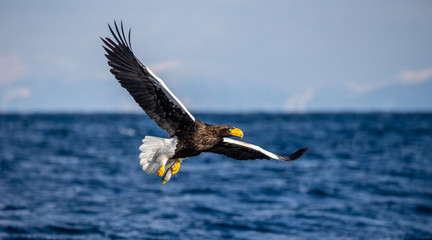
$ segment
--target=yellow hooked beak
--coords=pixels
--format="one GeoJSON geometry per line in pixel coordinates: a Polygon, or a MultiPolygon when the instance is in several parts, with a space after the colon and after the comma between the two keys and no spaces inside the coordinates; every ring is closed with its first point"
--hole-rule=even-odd
{"type": "Polygon", "coordinates": [[[239,128],[235,128],[231,130],[230,133],[232,136],[236,136],[242,138],[243,138],[243,134],[242,130],[239,129],[239,128]]]}

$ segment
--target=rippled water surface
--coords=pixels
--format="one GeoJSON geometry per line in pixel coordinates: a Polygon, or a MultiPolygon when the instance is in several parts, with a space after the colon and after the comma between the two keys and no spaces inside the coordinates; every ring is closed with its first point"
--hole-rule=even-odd
{"type": "Polygon", "coordinates": [[[238,161],[214,154],[204,154],[184,161],[179,172],[168,184],[161,186],[161,177],[145,174],[140,168],[138,157],[141,140],[145,135],[167,137],[165,133],[144,115],[0,115],[0,239],[268,239],[432,239],[432,114],[387,114],[378,114],[230,115],[195,115],[208,123],[231,124],[243,130],[246,140],[278,154],[288,154],[301,147],[308,146],[309,150],[304,157],[294,162],[280,162],[273,160],[238,161]]]}

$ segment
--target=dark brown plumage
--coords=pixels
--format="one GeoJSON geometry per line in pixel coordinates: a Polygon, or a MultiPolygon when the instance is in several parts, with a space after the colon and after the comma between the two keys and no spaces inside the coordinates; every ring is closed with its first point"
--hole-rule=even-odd
{"type": "Polygon", "coordinates": [[[207,124],[199,120],[195,120],[195,123],[193,127],[185,130],[180,130],[174,135],[178,137],[178,142],[174,157],[172,158],[183,158],[190,157],[198,155],[202,152],[207,151],[222,141],[224,137],[228,137],[233,136],[229,131],[236,128],[226,125],[215,125],[207,124]]]}
{"type": "Polygon", "coordinates": [[[105,45],[106,56],[112,73],[118,81],[130,94],[151,119],[155,120],[159,127],[167,131],[170,139],[165,139],[154,137],[145,137],[140,148],[142,152],[140,156],[141,164],[147,173],[154,173],[158,169],[158,176],[165,174],[162,183],[164,184],[177,172],[181,162],[186,158],[198,155],[202,152],[211,152],[224,155],[238,160],[259,159],[276,159],[282,161],[290,161],[298,159],[308,150],[304,147],[287,157],[283,157],[267,151],[257,146],[228,138],[234,136],[243,137],[243,133],[240,129],[225,125],[213,125],[204,123],[194,117],[161,80],[147,67],[140,62],[133,54],[130,39],[130,29],[127,40],[124,32],[122,23],[120,28],[114,21],[115,31],[109,26],[115,41],[109,38],[102,39],[105,45]],[[167,171],[165,172],[165,165],[169,166],[167,171]]]}

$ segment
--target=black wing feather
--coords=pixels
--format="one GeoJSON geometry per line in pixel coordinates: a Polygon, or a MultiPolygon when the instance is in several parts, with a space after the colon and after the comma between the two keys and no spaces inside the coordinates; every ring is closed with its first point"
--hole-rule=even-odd
{"type": "Polygon", "coordinates": [[[233,140],[229,140],[224,139],[224,140],[208,150],[206,151],[224,155],[237,160],[242,160],[265,159],[269,159],[273,158],[282,161],[292,161],[297,159],[304,155],[308,148],[303,148],[298,150],[289,156],[287,157],[280,156],[267,151],[257,146],[250,144],[238,141],[233,140]]]}
{"type": "Polygon", "coordinates": [[[108,25],[110,31],[114,37],[115,41],[109,38],[101,39],[105,45],[103,47],[107,53],[106,55],[111,72],[125,89],[131,94],[134,99],[145,112],[152,119],[163,129],[167,131],[170,137],[173,137],[178,129],[189,126],[195,122],[194,118],[174,95],[170,91],[161,80],[157,78],[154,74],[135,57],[131,49],[130,36],[130,31],[129,29],[128,42],[124,33],[123,24],[120,25],[121,33],[115,21],[114,23],[115,31],[108,25]]]}
{"type": "Polygon", "coordinates": [[[227,142],[221,142],[216,145],[207,151],[211,152],[224,155],[228,157],[233,158],[237,160],[242,160],[263,159],[270,159],[270,157],[259,151],[239,145],[232,144],[227,142]]]}

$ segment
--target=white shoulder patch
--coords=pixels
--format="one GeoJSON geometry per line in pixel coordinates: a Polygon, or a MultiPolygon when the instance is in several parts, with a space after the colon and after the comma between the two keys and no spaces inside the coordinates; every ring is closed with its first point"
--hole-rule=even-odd
{"type": "Polygon", "coordinates": [[[225,142],[241,146],[253,149],[262,153],[273,159],[279,160],[279,159],[278,155],[275,154],[263,149],[260,147],[259,146],[244,142],[236,140],[235,140],[228,138],[223,138],[223,142],[225,142]]]}
{"type": "Polygon", "coordinates": [[[165,91],[167,95],[173,103],[177,105],[181,108],[182,108],[184,112],[186,112],[193,121],[195,121],[195,119],[194,117],[181,102],[170,90],[162,80],[158,77],[146,66],[145,66],[147,70],[157,82],[160,87],[165,91]]]}

